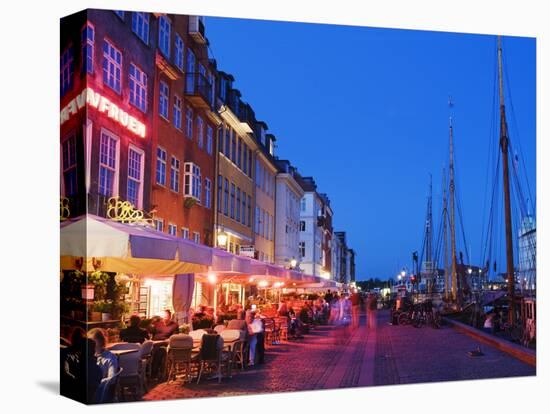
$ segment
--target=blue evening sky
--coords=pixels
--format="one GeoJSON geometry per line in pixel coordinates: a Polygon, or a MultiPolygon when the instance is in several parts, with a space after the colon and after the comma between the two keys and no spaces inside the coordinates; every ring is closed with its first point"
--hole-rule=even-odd
{"type": "MultiPolygon", "coordinates": [[[[448,96],[452,94],[458,181],[468,247],[475,265],[480,262],[481,233],[488,217],[484,209],[490,143],[492,154],[496,151],[493,105],[496,67],[496,36],[474,35],[220,18],[208,17],[206,21],[206,33],[219,68],[235,76],[235,86],[254,109],[258,119],[265,121],[277,138],[277,154],[292,161],[303,175],[315,177],[319,191],[328,193],[334,213],[334,229],[347,231],[349,245],[356,250],[357,279],[393,277],[404,266],[410,266],[411,251],[421,249],[430,172],[434,181],[434,223],[438,226],[441,207],[441,170],[448,161],[448,96]]],[[[510,84],[516,123],[511,127],[516,148],[521,147],[531,190],[535,192],[535,40],[530,38],[507,38],[503,39],[506,68],[510,84]]]]}

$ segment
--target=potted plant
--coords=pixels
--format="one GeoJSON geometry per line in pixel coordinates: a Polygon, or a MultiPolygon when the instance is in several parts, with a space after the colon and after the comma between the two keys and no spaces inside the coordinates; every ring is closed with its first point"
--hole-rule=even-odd
{"type": "Polygon", "coordinates": [[[191,197],[186,197],[184,201],[184,207],[189,209],[189,208],[193,207],[196,203],[196,199],[191,197]]]}
{"type": "Polygon", "coordinates": [[[112,301],[100,300],[94,303],[92,307],[92,321],[101,321],[105,322],[111,320],[112,320],[112,315],[113,305],[112,301]],[[98,315],[96,315],[99,314],[99,318],[98,315]]]}

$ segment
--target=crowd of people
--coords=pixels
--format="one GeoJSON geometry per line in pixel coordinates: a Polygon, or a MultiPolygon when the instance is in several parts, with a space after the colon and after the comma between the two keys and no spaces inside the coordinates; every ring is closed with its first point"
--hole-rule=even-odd
{"type": "MultiPolygon", "coordinates": [[[[275,314],[266,315],[254,304],[246,310],[239,303],[220,315],[232,314],[236,318],[229,320],[218,319],[209,307],[198,307],[191,316],[191,329],[204,329],[209,333],[216,333],[215,326],[221,322],[229,329],[238,329],[243,331],[243,337],[248,345],[248,366],[264,363],[265,349],[266,321],[273,321],[275,316],[280,324],[286,325],[289,339],[299,339],[317,325],[336,325],[335,336],[344,337],[359,326],[359,319],[362,307],[366,306],[368,317],[368,326],[373,326],[376,319],[376,296],[372,295],[365,297],[358,293],[345,294],[329,291],[312,299],[300,300],[289,298],[280,300],[275,314]],[[195,326],[197,321],[208,320],[207,326],[195,326]]],[[[109,401],[114,391],[108,386],[119,370],[117,357],[107,349],[108,338],[104,330],[96,328],[86,333],[82,328],[76,327],[63,350],[61,359],[62,393],[78,400],[90,402],[102,402],[109,401]]],[[[131,315],[127,327],[119,331],[120,341],[141,344],[147,340],[154,340],[151,364],[151,377],[158,381],[164,380],[167,351],[166,347],[170,336],[180,332],[180,326],[173,320],[171,310],[164,310],[161,316],[154,317],[146,329],[141,326],[143,321],[139,315],[131,315]]]]}

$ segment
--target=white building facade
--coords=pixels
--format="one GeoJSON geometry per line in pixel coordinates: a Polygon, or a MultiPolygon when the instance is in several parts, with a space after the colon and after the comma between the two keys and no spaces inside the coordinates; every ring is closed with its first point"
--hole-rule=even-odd
{"type": "Polygon", "coordinates": [[[291,166],[289,162],[285,160],[278,160],[277,165],[279,171],[276,176],[275,209],[275,264],[288,268],[291,267],[292,259],[296,260],[297,264],[300,262],[301,255],[299,246],[300,202],[304,194],[303,189],[297,181],[297,173],[295,168],[291,166]]]}
{"type": "Polygon", "coordinates": [[[322,250],[323,230],[319,225],[319,218],[322,214],[322,201],[316,190],[316,185],[312,177],[304,177],[301,181],[302,188],[304,189],[304,195],[301,200],[300,205],[300,234],[299,238],[300,258],[300,269],[306,273],[317,276],[321,276],[323,272],[323,254],[322,250]]]}

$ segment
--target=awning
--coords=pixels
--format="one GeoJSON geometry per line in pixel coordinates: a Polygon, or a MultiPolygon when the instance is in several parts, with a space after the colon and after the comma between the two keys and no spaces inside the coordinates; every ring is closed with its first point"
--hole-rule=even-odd
{"type": "Polygon", "coordinates": [[[250,259],[245,257],[235,255],[225,251],[217,249],[213,249],[212,271],[221,274],[250,274],[251,270],[250,259]]]}
{"type": "Polygon", "coordinates": [[[90,214],[65,221],[61,226],[61,244],[60,248],[61,266],[63,270],[80,269],[88,271],[99,270],[141,275],[153,274],[164,275],[203,272],[212,264],[212,250],[208,247],[154,230],[145,226],[132,224],[124,224],[90,214]]]}

